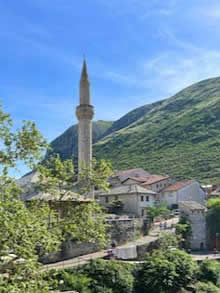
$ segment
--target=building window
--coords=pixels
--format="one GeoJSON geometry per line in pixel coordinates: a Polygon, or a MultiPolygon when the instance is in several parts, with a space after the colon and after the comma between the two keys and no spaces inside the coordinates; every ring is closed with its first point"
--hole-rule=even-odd
{"type": "Polygon", "coordinates": [[[144,214],[144,209],[142,209],[141,211],[141,215],[143,218],[144,214]]]}
{"type": "Polygon", "coordinates": [[[105,200],[105,202],[108,203],[109,201],[109,199],[106,195],[105,200]]]}
{"type": "Polygon", "coordinates": [[[149,199],[149,196],[146,196],[146,200],[148,203],[149,199]]]}
{"type": "Polygon", "coordinates": [[[144,201],[144,196],[141,196],[141,201],[144,201]]]}
{"type": "Polygon", "coordinates": [[[159,186],[157,183],[156,185],[157,189],[159,186]]]}
{"type": "Polygon", "coordinates": [[[118,200],[118,195],[117,195],[113,198],[116,200],[118,200]]]}

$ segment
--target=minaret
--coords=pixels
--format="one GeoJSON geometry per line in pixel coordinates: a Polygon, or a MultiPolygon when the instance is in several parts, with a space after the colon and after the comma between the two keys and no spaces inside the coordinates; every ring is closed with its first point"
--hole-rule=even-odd
{"type": "Polygon", "coordinates": [[[76,115],[78,119],[78,171],[80,172],[82,166],[91,167],[92,153],[92,121],[94,113],[93,107],[90,103],[90,85],[87,70],[87,65],[84,59],[83,66],[80,81],[80,105],[76,109],[76,115]]]}

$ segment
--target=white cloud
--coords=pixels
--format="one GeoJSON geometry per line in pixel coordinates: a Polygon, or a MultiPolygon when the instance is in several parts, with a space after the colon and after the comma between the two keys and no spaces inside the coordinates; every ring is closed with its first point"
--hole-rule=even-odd
{"type": "Polygon", "coordinates": [[[146,77],[146,83],[150,86],[154,87],[161,90],[165,96],[170,96],[190,85],[201,80],[213,77],[220,75],[220,52],[212,50],[204,51],[199,48],[197,54],[190,55],[190,54],[183,56],[179,53],[175,52],[168,52],[161,55],[144,64],[144,70],[146,77]]]}

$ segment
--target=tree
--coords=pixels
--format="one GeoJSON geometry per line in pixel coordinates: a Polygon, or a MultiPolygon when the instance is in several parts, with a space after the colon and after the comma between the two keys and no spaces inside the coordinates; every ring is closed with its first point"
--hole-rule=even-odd
{"type": "Polygon", "coordinates": [[[96,260],[92,261],[79,272],[82,273],[92,280],[89,287],[92,293],[102,292],[123,293],[133,293],[133,286],[134,278],[132,274],[132,270],[131,267],[125,264],[121,264],[113,261],[107,262],[103,260],[96,260]]]}
{"type": "Polygon", "coordinates": [[[133,273],[135,267],[134,265],[126,264],[119,263],[115,261],[105,261],[100,259],[98,260],[91,260],[88,264],[81,266],[77,268],[67,269],[54,274],[53,272],[49,278],[49,281],[53,288],[57,290],[77,290],[81,293],[119,293],[117,292],[126,293],[132,293],[133,291],[134,278],[133,273]],[[55,278],[56,282],[53,282],[55,278]]]}
{"type": "Polygon", "coordinates": [[[160,202],[162,203],[157,204],[154,206],[150,206],[146,208],[147,212],[147,216],[150,220],[151,223],[153,223],[155,217],[162,216],[164,217],[168,215],[169,214],[169,210],[167,208],[165,203],[164,202],[160,202]]]}
{"type": "Polygon", "coordinates": [[[216,285],[220,286],[220,263],[217,261],[211,260],[213,261],[207,260],[201,263],[199,267],[199,275],[198,279],[203,282],[211,282],[216,285]]]}
{"type": "Polygon", "coordinates": [[[196,291],[194,292],[199,293],[219,293],[220,291],[219,287],[216,287],[213,283],[209,282],[206,283],[202,282],[197,282],[195,286],[196,291]]]}
{"type": "Polygon", "coordinates": [[[42,152],[45,148],[47,144],[32,122],[24,122],[21,130],[13,131],[13,124],[9,115],[4,113],[0,107],[0,143],[1,147],[0,154],[0,215],[0,292],[9,292],[47,292],[48,288],[40,276],[38,268],[37,251],[38,247],[44,247],[44,251],[51,251],[57,248],[61,238],[60,232],[54,230],[53,232],[48,229],[47,217],[48,213],[48,208],[45,204],[35,209],[32,208],[28,209],[24,203],[19,198],[21,191],[17,186],[14,179],[8,176],[8,172],[10,168],[15,168],[18,161],[22,160],[26,164],[31,167],[41,158],[42,152]]]}
{"type": "Polygon", "coordinates": [[[159,245],[160,249],[166,251],[167,249],[174,248],[178,248],[181,241],[181,237],[180,239],[178,236],[173,233],[162,232],[161,234],[160,232],[159,245]]]}
{"type": "MultiPolygon", "coordinates": [[[[8,169],[16,167],[18,161],[22,161],[30,167],[40,170],[40,180],[39,184],[34,186],[39,192],[50,192],[54,200],[62,200],[64,196],[71,196],[75,192],[71,192],[74,179],[74,169],[70,161],[65,162],[61,162],[58,157],[52,160],[51,164],[44,166],[37,165],[43,154],[47,145],[45,141],[32,122],[24,122],[21,130],[13,131],[13,124],[11,118],[0,109],[0,162],[1,166],[0,185],[0,292],[27,293],[48,292],[49,288],[44,280],[42,275],[39,271],[39,255],[52,251],[57,250],[60,244],[65,238],[68,233],[73,237],[79,241],[99,241],[103,245],[105,241],[105,227],[103,214],[101,209],[96,203],[72,206],[68,211],[66,217],[60,217],[59,210],[55,209],[45,201],[34,200],[27,204],[20,200],[20,196],[22,191],[16,184],[15,179],[8,177],[8,169]]],[[[105,185],[100,177],[90,179],[94,183],[105,185]]],[[[103,168],[104,162],[99,165],[103,168]]],[[[96,174],[93,170],[89,173],[96,174]]],[[[98,167],[97,171],[101,172],[98,167]]]]}
{"type": "Polygon", "coordinates": [[[215,239],[216,238],[216,234],[220,233],[220,199],[218,198],[211,198],[210,200],[209,198],[207,205],[208,209],[207,216],[207,220],[208,228],[210,233],[211,239],[215,239]]]}
{"type": "Polygon", "coordinates": [[[84,168],[80,175],[81,179],[77,181],[77,174],[75,174],[72,160],[68,160],[62,161],[58,154],[54,157],[50,157],[44,164],[37,167],[39,174],[38,180],[32,188],[37,192],[49,194],[51,202],[50,207],[53,211],[54,207],[58,212],[57,218],[55,220],[56,224],[50,217],[50,222],[52,226],[58,226],[62,231],[63,236],[67,239],[71,238],[78,241],[97,242],[102,249],[106,243],[106,230],[105,217],[102,208],[94,201],[82,203],[88,194],[87,192],[95,187],[98,188],[108,188],[107,178],[112,174],[109,164],[102,160],[99,162],[94,161],[94,168],[84,168]],[[81,180],[84,180],[87,176],[87,174],[90,174],[90,180],[85,184],[81,184],[81,180]]]}
{"type": "Polygon", "coordinates": [[[189,220],[186,217],[182,216],[181,216],[178,224],[176,224],[176,234],[181,240],[181,246],[184,248],[190,248],[189,237],[190,237],[192,233],[191,224],[189,220]]]}
{"type": "Polygon", "coordinates": [[[140,269],[137,274],[136,292],[139,293],[161,293],[173,293],[178,292],[181,288],[185,288],[195,279],[197,272],[198,268],[196,263],[192,259],[189,255],[184,252],[177,249],[164,251],[165,250],[156,250],[150,255],[148,255],[144,263],[140,269]]]}
{"type": "Polygon", "coordinates": [[[115,199],[117,200],[113,200],[109,203],[108,208],[109,212],[112,213],[116,213],[116,214],[122,211],[124,206],[123,202],[119,200],[115,199]]]}
{"type": "Polygon", "coordinates": [[[81,168],[81,170],[79,174],[79,178],[78,182],[81,187],[80,189],[80,193],[86,195],[90,193],[92,189],[109,191],[108,190],[109,186],[109,182],[107,180],[113,173],[111,163],[110,161],[106,161],[102,159],[99,161],[93,158],[92,163],[92,168],[87,168],[84,164],[81,168]]]}

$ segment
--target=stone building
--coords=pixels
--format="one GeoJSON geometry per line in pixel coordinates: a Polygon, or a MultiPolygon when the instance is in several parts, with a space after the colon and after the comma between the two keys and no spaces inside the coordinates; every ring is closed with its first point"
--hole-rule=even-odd
{"type": "Polygon", "coordinates": [[[165,201],[170,208],[174,205],[178,205],[180,201],[192,201],[197,202],[201,204],[204,204],[206,196],[206,194],[204,190],[203,190],[198,182],[194,180],[190,180],[186,181],[181,181],[171,185],[162,190],[160,194],[160,201],[165,201]]]}
{"type": "Polygon", "coordinates": [[[134,214],[135,216],[142,217],[146,216],[146,207],[155,205],[156,199],[156,195],[157,195],[154,191],[150,190],[147,189],[137,184],[133,184],[129,185],[123,185],[117,186],[110,188],[109,192],[100,191],[96,192],[96,198],[104,207],[108,207],[112,201],[117,200],[121,201],[123,204],[123,212],[126,213],[130,214],[134,214]]]}
{"type": "Polygon", "coordinates": [[[184,202],[179,202],[180,215],[185,217],[190,221],[191,225],[192,232],[190,237],[189,238],[192,250],[203,250],[208,249],[208,243],[206,219],[206,207],[197,202],[191,201],[182,201],[184,202]]]}
{"type": "Polygon", "coordinates": [[[123,184],[140,184],[144,187],[158,193],[166,187],[170,185],[176,181],[169,176],[167,175],[159,175],[151,174],[147,176],[130,177],[132,176],[130,176],[123,181],[123,184]]]}

